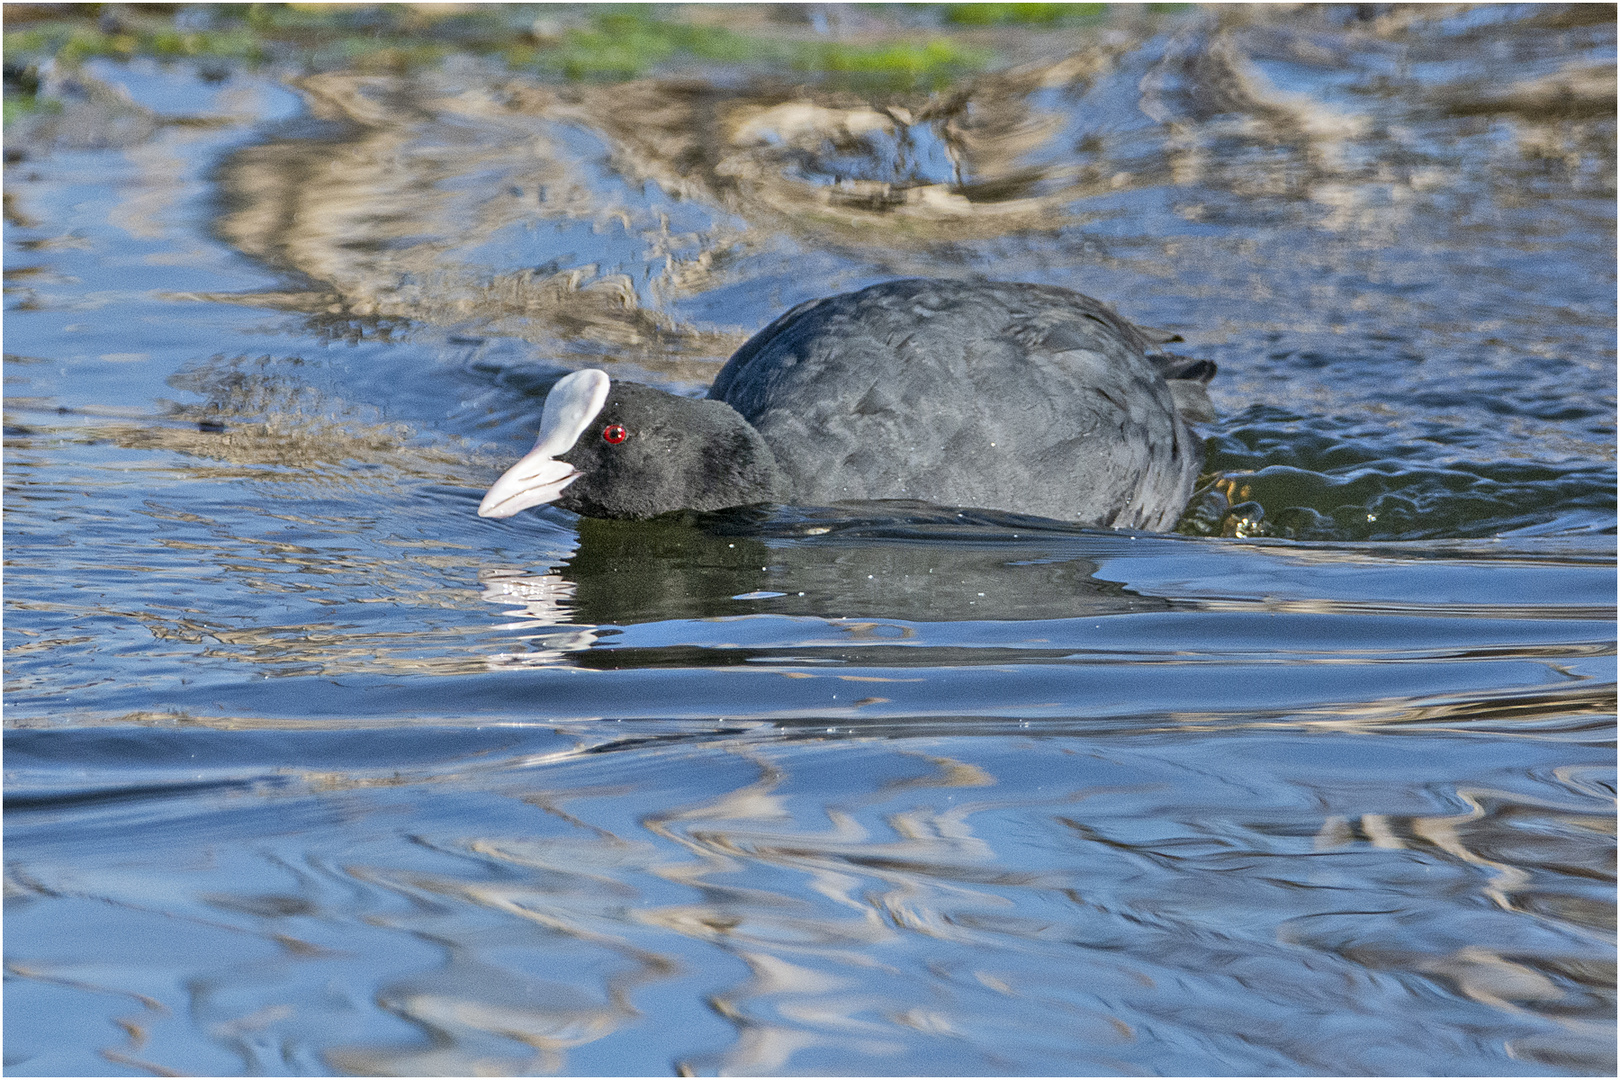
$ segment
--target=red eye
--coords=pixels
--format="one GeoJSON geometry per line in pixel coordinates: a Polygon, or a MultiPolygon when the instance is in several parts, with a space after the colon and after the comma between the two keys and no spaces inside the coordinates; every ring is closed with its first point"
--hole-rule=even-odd
{"type": "Polygon", "coordinates": [[[602,433],[602,437],[608,444],[617,445],[622,443],[628,438],[628,430],[621,424],[614,423],[607,426],[602,433]]]}

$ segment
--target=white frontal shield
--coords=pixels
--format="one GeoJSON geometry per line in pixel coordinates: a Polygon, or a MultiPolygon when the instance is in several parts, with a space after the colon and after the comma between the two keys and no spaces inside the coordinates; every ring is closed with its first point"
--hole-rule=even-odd
{"type": "Polygon", "coordinates": [[[549,393],[544,404],[539,435],[533,448],[498,479],[487,492],[478,509],[479,517],[508,518],[526,508],[554,501],[568,485],[581,474],[570,465],[555,458],[571,449],[605,404],[611,382],[606,373],[596,369],[585,369],[573,373],[558,381],[549,393]]]}

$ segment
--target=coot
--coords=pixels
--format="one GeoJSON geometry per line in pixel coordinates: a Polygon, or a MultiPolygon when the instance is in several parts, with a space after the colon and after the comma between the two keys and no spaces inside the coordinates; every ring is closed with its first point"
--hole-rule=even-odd
{"type": "Polygon", "coordinates": [[[1176,338],[1134,326],[1098,300],[1062,288],[1031,284],[914,279],[894,281],[798,305],[747,341],[719,372],[705,400],[686,398],[584,369],[562,378],[547,396],[536,446],[493,485],[478,508],[482,517],[506,517],[547,501],[587,516],[642,519],[677,509],[710,510],[762,502],[821,505],[848,500],[907,499],[943,505],[1005,510],[1094,526],[1164,530],[1173,526],[1188,500],[1201,462],[1201,448],[1187,421],[1204,417],[1213,363],[1157,353],[1154,346],[1176,338]]]}

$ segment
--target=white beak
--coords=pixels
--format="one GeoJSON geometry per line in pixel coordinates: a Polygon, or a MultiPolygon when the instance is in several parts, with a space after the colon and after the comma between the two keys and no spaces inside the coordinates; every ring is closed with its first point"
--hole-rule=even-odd
{"type": "Polygon", "coordinates": [[[508,518],[526,508],[554,501],[581,474],[571,465],[555,458],[571,449],[605,404],[610,384],[608,374],[596,369],[585,369],[573,373],[558,381],[549,393],[544,404],[539,435],[533,448],[497,480],[487,492],[478,509],[479,517],[508,518]]]}

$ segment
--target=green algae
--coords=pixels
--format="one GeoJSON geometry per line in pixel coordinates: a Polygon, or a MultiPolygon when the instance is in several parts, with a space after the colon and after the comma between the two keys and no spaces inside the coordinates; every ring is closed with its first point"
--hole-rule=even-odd
{"type": "Polygon", "coordinates": [[[965,26],[1014,25],[1050,25],[1081,21],[1097,21],[1106,15],[1110,5],[1102,3],[966,3],[947,6],[942,15],[947,23],[965,26]]]}
{"type": "Polygon", "coordinates": [[[15,4],[6,12],[5,55],[22,63],[50,59],[68,68],[93,58],[205,59],[259,65],[276,61],[307,70],[343,68],[402,70],[433,66],[455,52],[496,57],[510,67],[572,80],[617,81],[638,78],[681,64],[723,65],[901,89],[936,88],[990,65],[992,54],[936,32],[921,39],[899,27],[855,42],[822,40],[756,27],[749,33],[685,18],[683,9],[646,5],[488,5],[477,8],[371,5],[268,4],[150,7],[85,4],[33,8],[15,4]]]}

